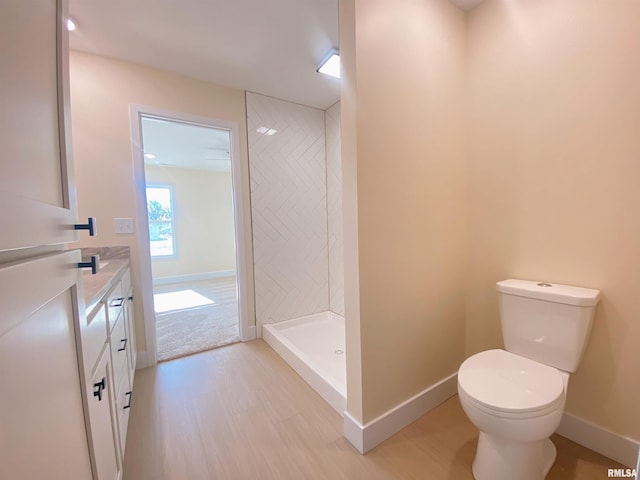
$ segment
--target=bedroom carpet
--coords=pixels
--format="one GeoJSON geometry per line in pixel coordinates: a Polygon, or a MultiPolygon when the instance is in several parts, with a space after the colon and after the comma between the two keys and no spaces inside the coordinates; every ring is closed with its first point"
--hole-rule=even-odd
{"type": "Polygon", "coordinates": [[[158,361],[164,361],[207,350],[239,341],[238,313],[235,278],[225,278],[212,280],[160,286],[154,287],[154,302],[156,306],[156,317],[157,355],[158,361]]]}

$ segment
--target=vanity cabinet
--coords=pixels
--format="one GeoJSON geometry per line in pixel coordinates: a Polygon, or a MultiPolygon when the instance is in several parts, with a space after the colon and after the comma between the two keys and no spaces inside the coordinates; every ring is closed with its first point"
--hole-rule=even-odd
{"type": "Polygon", "coordinates": [[[80,270],[81,252],[71,244],[78,239],[77,229],[93,231],[93,222],[78,225],[71,145],[68,64],[67,0],[0,0],[0,7],[0,193],[0,366],[0,478],[14,480],[119,480],[122,476],[122,456],[120,424],[116,404],[108,311],[106,305],[92,303],[89,311],[85,309],[85,279],[80,270]]]}
{"type": "Polygon", "coordinates": [[[85,394],[87,399],[89,420],[87,428],[92,445],[94,469],[98,480],[120,480],[122,476],[122,464],[118,448],[118,439],[116,435],[117,422],[112,408],[114,401],[112,378],[112,368],[110,352],[105,346],[101,352],[96,364],[90,381],[86,382],[85,394]]]}
{"type": "Polygon", "coordinates": [[[120,453],[123,459],[125,450],[129,411],[132,399],[132,384],[133,372],[130,367],[132,353],[131,331],[126,312],[128,303],[127,297],[123,296],[123,283],[121,279],[113,288],[112,292],[109,296],[109,324],[111,329],[110,336],[111,357],[113,362],[113,381],[115,396],[115,408],[118,426],[120,453]]]}
{"type": "Polygon", "coordinates": [[[91,444],[92,459],[97,476],[96,480],[121,480],[126,441],[129,413],[132,399],[135,364],[131,364],[131,358],[135,358],[135,331],[129,310],[131,302],[127,299],[132,296],[129,267],[115,268],[109,277],[107,285],[97,290],[107,293],[98,294],[98,298],[90,299],[87,303],[92,305],[86,325],[81,331],[82,356],[84,365],[85,389],[85,400],[88,406],[87,428],[91,444]]]}

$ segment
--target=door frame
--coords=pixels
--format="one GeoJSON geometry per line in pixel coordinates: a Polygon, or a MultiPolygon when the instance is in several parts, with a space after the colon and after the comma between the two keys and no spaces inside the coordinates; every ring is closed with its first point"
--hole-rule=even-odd
{"type": "Polygon", "coordinates": [[[237,295],[240,339],[244,342],[256,339],[256,330],[254,325],[249,325],[249,293],[247,273],[247,261],[245,250],[247,235],[244,228],[244,202],[239,135],[239,127],[237,122],[194,115],[135,104],[130,104],[132,143],[132,151],[134,171],[136,210],[136,223],[140,265],[141,289],[146,345],[146,357],[142,363],[146,366],[154,366],[157,362],[157,346],[153,297],[153,282],[150,250],[145,187],[146,183],[144,165],[141,116],[149,116],[176,122],[225,130],[230,134],[230,149],[235,238],[237,295]]]}

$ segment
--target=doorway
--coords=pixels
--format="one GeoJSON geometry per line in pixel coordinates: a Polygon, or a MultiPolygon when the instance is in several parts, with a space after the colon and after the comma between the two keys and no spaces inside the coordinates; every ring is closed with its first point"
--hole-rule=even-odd
{"type": "Polygon", "coordinates": [[[154,357],[146,359],[149,364],[180,357],[246,339],[246,317],[242,302],[245,284],[241,243],[238,233],[242,234],[240,185],[237,161],[237,124],[213,119],[206,119],[141,107],[131,107],[134,118],[134,143],[137,147],[136,177],[138,202],[138,226],[145,314],[145,323],[148,357],[150,350],[154,357]]]}

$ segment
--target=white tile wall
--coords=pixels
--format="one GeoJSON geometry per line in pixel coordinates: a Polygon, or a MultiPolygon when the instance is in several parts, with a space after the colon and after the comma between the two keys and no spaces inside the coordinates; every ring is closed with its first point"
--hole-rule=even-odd
{"type": "Polygon", "coordinates": [[[342,186],[340,110],[339,101],[325,112],[327,177],[327,197],[328,231],[329,273],[330,309],[334,312],[344,316],[344,268],[343,245],[342,186]]]}
{"type": "Polygon", "coordinates": [[[324,111],[252,93],[247,93],[247,112],[255,275],[256,315],[259,324],[274,323],[327,310],[329,309],[326,176],[324,111]],[[276,134],[268,135],[256,131],[261,127],[277,130],[276,134]]]}

